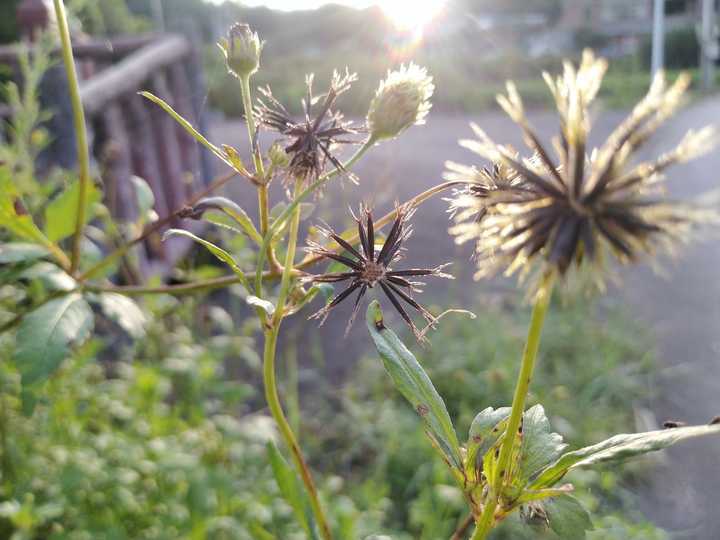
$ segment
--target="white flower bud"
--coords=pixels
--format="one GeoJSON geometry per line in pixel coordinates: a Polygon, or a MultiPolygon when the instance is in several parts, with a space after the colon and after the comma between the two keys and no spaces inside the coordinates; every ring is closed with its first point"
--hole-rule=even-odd
{"type": "Polygon", "coordinates": [[[431,106],[430,99],[434,90],[431,76],[427,75],[427,70],[411,62],[407,67],[403,64],[397,71],[389,71],[386,79],[381,82],[375,96],[371,102],[367,117],[367,121],[371,136],[378,140],[391,138],[395,137],[413,124],[423,124],[431,106]]]}

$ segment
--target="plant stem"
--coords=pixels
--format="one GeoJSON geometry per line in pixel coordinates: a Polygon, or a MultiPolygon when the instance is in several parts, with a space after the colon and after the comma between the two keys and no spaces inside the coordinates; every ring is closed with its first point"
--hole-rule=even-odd
{"type": "Polygon", "coordinates": [[[255,281],[256,296],[262,296],[262,269],[264,265],[264,252],[266,247],[271,247],[274,236],[287,219],[289,219],[301,202],[319,189],[332,178],[336,176],[343,170],[347,170],[351,167],[375,144],[376,140],[370,137],[345,164],[344,162],[342,169],[337,168],[330,172],[325,174],[316,180],[303,191],[297,194],[290,205],[282,212],[269,228],[263,239],[263,249],[260,250],[255,281]]]}
{"type": "Polygon", "coordinates": [[[70,271],[73,275],[77,271],[80,260],[80,255],[84,224],[86,219],[86,210],[90,179],[90,161],[84,111],[80,96],[78,80],[73,57],[71,41],[63,0],[53,0],[61,43],[63,61],[65,68],[73,113],[73,121],[76,138],[77,154],[79,169],[79,193],[76,214],[75,232],[73,240],[70,271]]]}
{"type": "MultiPolygon", "coordinates": [[[[260,231],[263,236],[267,233],[269,225],[268,178],[265,177],[265,171],[261,153],[256,138],[256,126],[252,104],[251,90],[250,85],[250,74],[240,77],[242,100],[252,157],[258,182],[257,186],[258,198],[258,208],[260,224],[260,231]]],[[[263,250],[266,254],[267,258],[270,263],[271,269],[279,267],[273,249],[271,245],[266,245],[263,250]]]]}
{"type": "MultiPolygon", "coordinates": [[[[265,340],[263,374],[266,398],[272,415],[279,427],[281,434],[291,453],[294,462],[300,474],[310,500],[311,506],[322,536],[326,540],[331,540],[332,537],[328,523],[320,503],[316,487],[299,445],[290,425],[283,411],[278,394],[275,371],[275,363],[277,340],[284,314],[285,304],[289,293],[298,235],[300,216],[299,207],[295,206],[292,216],[284,268],[281,280],[280,290],[271,324],[265,331],[265,340]]],[[[302,192],[302,183],[296,179],[295,198],[302,192]]]]}
{"type": "Polygon", "coordinates": [[[542,330],[549,305],[554,282],[554,274],[548,272],[544,277],[535,299],[527,338],[523,354],[521,366],[517,381],[510,415],[502,444],[494,478],[489,479],[491,490],[476,529],[471,540],[484,540],[494,526],[494,516],[505,479],[504,475],[507,470],[513,447],[521,422],[538,352],[542,330]]]}

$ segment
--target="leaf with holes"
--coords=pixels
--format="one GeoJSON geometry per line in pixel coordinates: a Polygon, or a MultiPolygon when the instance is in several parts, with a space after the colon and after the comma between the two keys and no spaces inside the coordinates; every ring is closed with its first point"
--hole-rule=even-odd
{"type": "Polygon", "coordinates": [[[13,359],[21,374],[23,384],[28,385],[44,381],[58,368],[61,363],[71,352],[71,347],[79,345],[87,339],[93,327],[93,314],[90,307],[80,294],[72,293],[52,300],[37,308],[25,317],[19,327],[16,339],[17,343],[13,359]]]}
{"type": "Polygon", "coordinates": [[[426,432],[435,446],[441,451],[446,462],[458,471],[462,471],[459,443],[451,420],[443,400],[436,390],[427,374],[411,352],[405,346],[392,330],[385,327],[379,303],[375,300],[368,306],[366,318],[368,328],[385,367],[398,391],[408,400],[419,415],[427,428],[426,432]]]}
{"type": "Polygon", "coordinates": [[[568,471],[576,468],[585,467],[601,463],[624,460],[639,455],[663,449],[681,441],[702,436],[720,434],[720,425],[704,425],[683,427],[632,434],[619,434],[597,444],[566,453],[561,456],[553,463],[540,472],[536,479],[530,484],[529,489],[540,489],[551,486],[561,480],[568,471]]]}

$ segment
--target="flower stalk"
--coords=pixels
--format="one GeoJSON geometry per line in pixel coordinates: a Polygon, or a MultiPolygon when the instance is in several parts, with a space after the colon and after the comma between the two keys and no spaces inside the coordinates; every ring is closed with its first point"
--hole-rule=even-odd
{"type": "Polygon", "coordinates": [[[78,79],[73,56],[71,41],[63,0],[54,0],[54,6],[61,44],[62,56],[67,78],[73,115],[74,130],[76,135],[76,147],[79,169],[79,191],[76,215],[75,230],[72,243],[72,251],[70,263],[70,273],[75,274],[79,268],[84,224],[86,220],[86,211],[90,179],[90,160],[84,110],[81,102],[78,79]]]}
{"type": "Polygon", "coordinates": [[[541,335],[549,305],[555,279],[554,273],[548,271],[544,277],[536,295],[519,373],[514,394],[511,411],[499,455],[495,478],[489,479],[491,489],[474,533],[471,540],[484,540],[495,525],[495,513],[505,480],[503,475],[507,471],[512,451],[521,423],[539,348],[541,335]]]}

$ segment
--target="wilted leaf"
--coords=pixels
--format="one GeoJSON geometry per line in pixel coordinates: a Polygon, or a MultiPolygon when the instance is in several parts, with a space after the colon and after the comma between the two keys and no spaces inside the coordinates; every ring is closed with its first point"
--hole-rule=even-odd
{"type": "Polygon", "coordinates": [[[639,455],[663,449],[683,440],[706,435],[720,434],[720,425],[705,425],[684,427],[632,434],[619,434],[597,444],[566,453],[551,465],[545,468],[531,484],[530,489],[538,489],[551,486],[557,482],[570,470],[605,462],[618,461],[639,455]]]}
{"type": "Polygon", "coordinates": [[[311,539],[317,539],[313,518],[310,509],[309,502],[303,490],[301,490],[295,473],[290,467],[278,450],[273,442],[271,441],[267,443],[268,454],[272,470],[281,493],[284,498],[292,508],[298,521],[311,539]]]}
{"type": "Polygon", "coordinates": [[[48,250],[42,246],[37,244],[17,242],[0,244],[0,264],[11,264],[36,260],[48,256],[49,254],[48,250]]]}
{"type": "Polygon", "coordinates": [[[72,293],[50,301],[36,309],[25,317],[19,327],[16,340],[17,344],[14,356],[14,360],[22,376],[22,381],[24,385],[40,382],[48,378],[68,355],[71,346],[81,344],[90,334],[93,324],[93,316],[91,308],[79,293],[72,293]]]}
{"type": "MultiPolygon", "coordinates": [[[[49,203],[45,210],[45,233],[49,240],[56,242],[70,236],[75,232],[76,222],[76,217],[80,192],[80,184],[79,180],[74,180],[69,186],[49,203]]],[[[101,200],[101,195],[99,191],[93,183],[89,181],[85,212],[85,225],[91,218],[90,207],[101,200]]]]}
{"type": "Polygon", "coordinates": [[[374,301],[368,306],[366,318],[368,328],[385,367],[398,391],[408,400],[426,425],[428,435],[433,443],[439,448],[447,462],[458,470],[462,470],[458,439],[444,402],[425,371],[412,354],[392,331],[384,326],[381,309],[378,301],[374,301]]]}
{"type": "Polygon", "coordinates": [[[573,497],[569,495],[563,495],[547,501],[544,506],[550,528],[563,540],[583,540],[586,536],[586,531],[592,530],[593,526],[589,515],[582,505],[573,497]]]}
{"type": "Polygon", "coordinates": [[[143,312],[137,304],[131,299],[121,294],[107,292],[98,295],[99,304],[104,314],[110,319],[115,322],[132,337],[139,338],[145,335],[145,327],[147,320],[143,312]]]}

